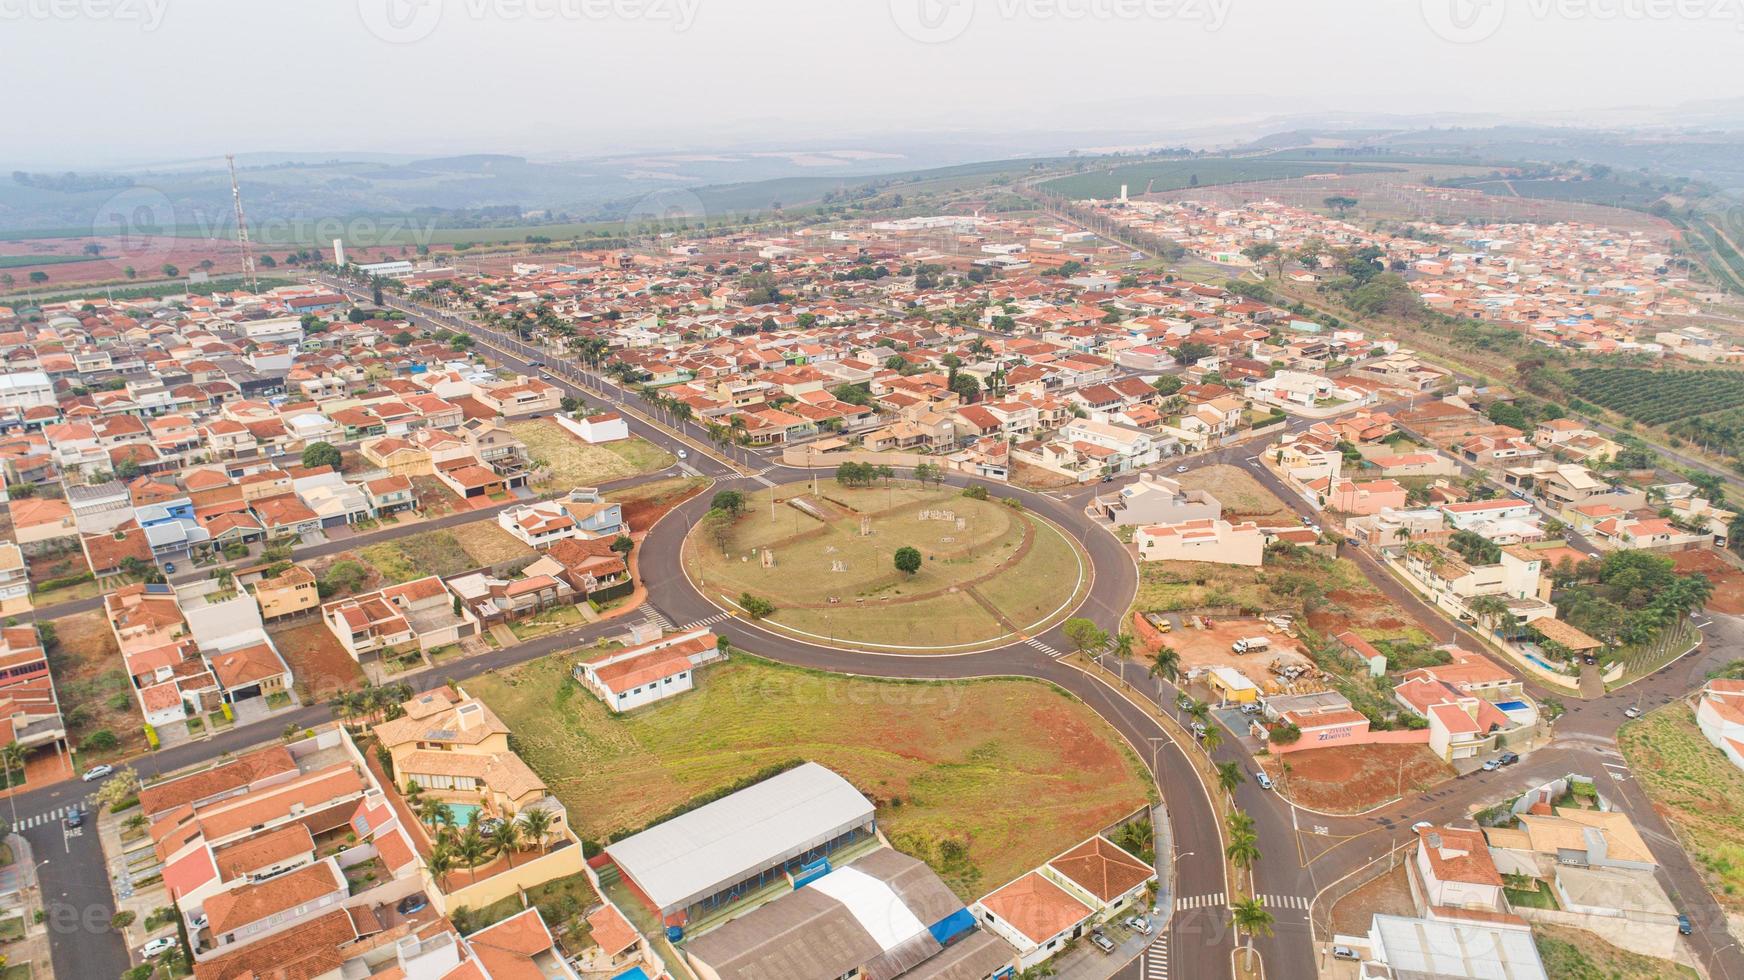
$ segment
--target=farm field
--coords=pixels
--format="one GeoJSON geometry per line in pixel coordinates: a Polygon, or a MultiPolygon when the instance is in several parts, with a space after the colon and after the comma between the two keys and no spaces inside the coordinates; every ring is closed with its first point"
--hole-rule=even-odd
{"type": "Polygon", "coordinates": [[[808,485],[775,488],[748,495],[746,510],[720,542],[702,522],[692,531],[685,548],[686,568],[714,602],[726,602],[746,593],[772,601],[777,609],[765,622],[792,631],[867,645],[965,647],[991,642],[1020,630],[1030,632],[1060,615],[1087,578],[1077,551],[1053,525],[996,501],[965,498],[956,489],[902,485],[848,488],[827,480],[814,497],[808,485]],[[922,567],[912,575],[894,568],[894,552],[905,545],[921,551],[922,567]],[[861,536],[862,520],[868,521],[872,534],[861,536]]]}
{"type": "Polygon", "coordinates": [[[677,461],[671,454],[637,437],[615,442],[593,445],[580,440],[549,419],[532,419],[507,424],[507,428],[526,445],[529,454],[535,462],[535,485],[536,489],[567,490],[576,487],[592,487],[613,480],[659,470],[673,465],[677,461]]]}
{"type": "Polygon", "coordinates": [[[1693,711],[1680,700],[1653,711],[1623,726],[1617,739],[1631,770],[1660,813],[1667,820],[1722,907],[1730,912],[1744,911],[1744,775],[1704,738],[1695,722],[1693,711]]]}
{"type": "Polygon", "coordinates": [[[1242,159],[1202,158],[1193,160],[1167,160],[1129,164],[1056,178],[1040,184],[1042,189],[1072,198],[1112,199],[1118,197],[1122,183],[1126,185],[1131,196],[1200,186],[1304,177],[1310,174],[1384,172],[1398,168],[1329,159],[1323,162],[1264,158],[1242,159]]]}
{"type": "Polygon", "coordinates": [[[1453,769],[1422,744],[1378,744],[1305,750],[1259,760],[1273,780],[1281,780],[1280,788],[1300,806],[1335,813],[1357,813],[1398,797],[1401,785],[1405,794],[1425,789],[1456,775],[1453,769]]]}
{"type": "Polygon", "coordinates": [[[1633,368],[1576,368],[1571,371],[1577,382],[1576,393],[1584,399],[1648,425],[1661,425],[1700,415],[1744,407],[1744,371],[1655,371],[1633,368]]]}
{"type": "Polygon", "coordinates": [[[800,670],[736,652],[732,660],[698,674],[698,690],[617,718],[569,677],[569,657],[546,657],[513,670],[485,674],[462,682],[517,732],[522,755],[569,807],[579,835],[599,842],[640,829],[687,801],[792,760],[813,760],[840,773],[877,805],[880,826],[898,848],[927,861],[964,900],[976,898],[1146,803],[1151,789],[1136,758],[1093,711],[1042,683],[1014,680],[931,683],[878,681],[800,670]]]}

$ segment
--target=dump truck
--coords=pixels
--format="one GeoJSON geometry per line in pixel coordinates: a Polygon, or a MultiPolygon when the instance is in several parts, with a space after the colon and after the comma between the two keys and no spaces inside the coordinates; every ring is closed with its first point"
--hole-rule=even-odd
{"type": "Polygon", "coordinates": [[[1269,647],[1271,641],[1269,637],[1261,635],[1239,639],[1232,644],[1232,651],[1239,655],[1260,651],[1269,647]]]}

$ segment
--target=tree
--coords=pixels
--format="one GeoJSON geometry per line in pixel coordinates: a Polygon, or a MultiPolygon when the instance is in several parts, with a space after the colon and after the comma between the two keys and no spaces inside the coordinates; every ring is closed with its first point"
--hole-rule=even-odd
{"type": "Polygon", "coordinates": [[[635,544],[634,539],[627,535],[620,534],[616,536],[609,547],[611,550],[626,558],[634,548],[635,544]]]}
{"type": "Polygon", "coordinates": [[[106,806],[112,810],[118,804],[137,795],[141,784],[136,771],[131,767],[123,767],[110,776],[92,795],[93,802],[100,808],[106,806]]]}
{"type": "Polygon", "coordinates": [[[1200,740],[1208,755],[1213,752],[1221,745],[1222,738],[1221,729],[1215,724],[1205,724],[1206,731],[1200,740]]]}
{"type": "Polygon", "coordinates": [[[950,389],[958,395],[963,402],[968,403],[972,402],[978,397],[981,386],[979,380],[973,375],[958,373],[949,382],[950,389]]]}
{"type": "Polygon", "coordinates": [[[1238,762],[1225,762],[1217,764],[1218,778],[1219,785],[1227,795],[1232,797],[1237,787],[1247,779],[1238,762]]]}
{"type": "Polygon", "coordinates": [[[454,857],[449,848],[443,845],[437,845],[426,860],[427,866],[433,878],[446,890],[447,878],[454,868],[455,864],[454,857]]]}
{"type": "Polygon", "coordinates": [[[337,472],[342,466],[342,453],[338,448],[324,441],[320,441],[309,445],[304,450],[301,457],[302,465],[306,468],[330,467],[337,472]]]}
{"type": "Polygon", "coordinates": [[[739,606],[753,619],[763,619],[777,611],[775,605],[768,600],[747,592],[742,592],[738,601],[739,606]]]}
{"type": "Polygon", "coordinates": [[[1172,683],[1178,678],[1180,662],[1179,652],[1164,644],[1157,652],[1150,667],[1149,672],[1151,677],[1164,676],[1172,683]]]}
{"type": "Polygon", "coordinates": [[[161,272],[166,277],[173,278],[179,275],[179,270],[175,265],[167,263],[161,266],[161,272]]]}
{"type": "Polygon", "coordinates": [[[1153,388],[1160,394],[1166,397],[1176,394],[1183,386],[1183,381],[1179,375],[1161,375],[1153,383],[1153,388]]]}
{"type": "Polygon", "coordinates": [[[737,490],[722,490],[715,494],[711,502],[711,509],[723,510],[735,519],[741,516],[746,508],[746,499],[743,493],[737,490]]]}
{"type": "Polygon", "coordinates": [[[553,816],[549,811],[537,808],[525,811],[518,817],[523,826],[523,833],[535,849],[544,850],[545,839],[549,836],[553,823],[553,816]]]}
{"type": "Polygon", "coordinates": [[[478,830],[475,823],[464,830],[455,845],[454,850],[457,857],[468,866],[470,880],[475,882],[477,866],[483,863],[491,848],[489,844],[478,830]]]}
{"type": "Polygon", "coordinates": [[[40,284],[48,281],[49,277],[47,273],[40,270],[29,272],[27,279],[34,284],[40,284]]]}
{"type": "Polygon", "coordinates": [[[714,507],[704,515],[701,524],[726,557],[733,532],[734,519],[728,511],[714,507]]]}
{"type": "Polygon", "coordinates": [[[503,821],[492,831],[492,842],[496,850],[507,857],[512,868],[514,864],[514,854],[522,848],[522,826],[511,816],[503,821]]]}
{"type": "Polygon", "coordinates": [[[1074,644],[1079,653],[1084,653],[1107,646],[1109,640],[1108,634],[1089,619],[1081,617],[1073,617],[1064,623],[1063,632],[1074,644]]]}
{"type": "Polygon", "coordinates": [[[1252,867],[1261,858],[1256,836],[1251,833],[1232,834],[1230,841],[1226,848],[1226,857],[1239,868],[1245,871],[1251,871],[1252,867]]]}
{"type": "Polygon", "coordinates": [[[1274,919],[1271,913],[1265,909],[1261,901],[1256,898],[1249,898],[1235,904],[1232,908],[1232,918],[1234,926],[1238,931],[1246,933],[1247,939],[1245,945],[1248,968],[1251,972],[1253,961],[1253,943],[1255,935],[1271,936],[1274,919]]]}
{"type": "Polygon", "coordinates": [[[920,569],[923,559],[918,549],[908,546],[897,548],[893,557],[894,564],[897,569],[910,575],[915,574],[920,569]]]}
{"type": "Polygon", "coordinates": [[[1358,204],[1358,199],[1340,194],[1323,198],[1323,203],[1327,208],[1336,212],[1342,218],[1347,212],[1358,204]]]}

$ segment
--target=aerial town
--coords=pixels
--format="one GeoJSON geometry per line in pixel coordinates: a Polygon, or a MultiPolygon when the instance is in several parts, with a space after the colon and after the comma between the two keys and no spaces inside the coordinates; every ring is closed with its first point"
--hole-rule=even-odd
{"type": "MultiPolygon", "coordinates": [[[[1373,126],[1279,125],[1239,140],[968,157],[913,170],[860,151],[586,158],[587,174],[517,157],[230,157],[159,167],[19,169],[0,205],[0,980],[1102,980],[1457,980],[1744,977],[1744,271],[1722,127],[1654,157],[1607,129],[1443,128],[1380,116],[1373,126]],[[641,205],[534,204],[654,185],[641,205]],[[69,227],[73,199],[105,203],[69,227]],[[235,219],[195,231],[185,213],[235,219]]],[[[376,40],[418,51],[410,26],[363,12],[376,40]]],[[[954,40],[927,33],[892,10],[906,46],[954,40]]]]}

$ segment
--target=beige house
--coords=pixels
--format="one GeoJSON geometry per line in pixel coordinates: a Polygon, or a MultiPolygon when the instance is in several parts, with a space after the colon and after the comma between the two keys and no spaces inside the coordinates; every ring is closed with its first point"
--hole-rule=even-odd
{"type": "Polygon", "coordinates": [[[1175,524],[1142,526],[1135,531],[1134,539],[1141,561],[1197,561],[1257,567],[1263,563],[1264,535],[1255,523],[1249,522],[1234,524],[1222,519],[1200,519],[1175,524]]]}
{"type": "Polygon", "coordinates": [[[321,603],[315,575],[305,567],[293,565],[274,578],[261,578],[250,586],[261,611],[262,618],[270,620],[315,608],[321,603]]]}

